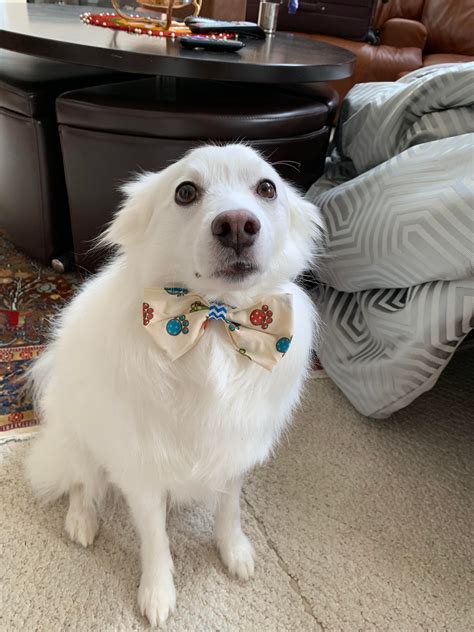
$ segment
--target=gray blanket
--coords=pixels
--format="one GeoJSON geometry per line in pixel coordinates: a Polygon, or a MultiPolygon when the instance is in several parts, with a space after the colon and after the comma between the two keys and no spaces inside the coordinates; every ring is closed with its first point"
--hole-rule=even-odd
{"type": "Polygon", "coordinates": [[[327,226],[327,255],[318,274],[321,284],[313,291],[323,319],[323,328],[318,347],[318,354],[326,371],[361,413],[374,417],[387,417],[433,386],[459,344],[474,325],[474,63],[433,66],[413,72],[396,82],[356,85],[346,97],[336,133],[335,144],[325,175],[310,188],[306,197],[321,207],[327,226]]]}

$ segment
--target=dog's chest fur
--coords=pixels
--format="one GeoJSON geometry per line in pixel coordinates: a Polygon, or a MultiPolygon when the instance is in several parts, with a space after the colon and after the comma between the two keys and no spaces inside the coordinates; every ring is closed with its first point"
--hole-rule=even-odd
{"type": "Polygon", "coordinates": [[[289,353],[272,374],[239,354],[230,344],[222,323],[216,322],[211,324],[206,333],[194,348],[173,363],[157,354],[156,361],[163,397],[157,405],[156,416],[147,422],[148,432],[154,438],[147,446],[157,446],[156,452],[149,451],[150,460],[160,466],[162,451],[166,450],[168,486],[179,496],[181,490],[189,493],[191,487],[216,489],[225,481],[238,476],[265,459],[279,436],[288,416],[288,403],[292,401],[291,393],[300,379],[301,369],[298,376],[289,374],[284,365],[287,361],[290,369],[289,353]],[[168,398],[165,392],[174,393],[174,397],[168,398]]]}

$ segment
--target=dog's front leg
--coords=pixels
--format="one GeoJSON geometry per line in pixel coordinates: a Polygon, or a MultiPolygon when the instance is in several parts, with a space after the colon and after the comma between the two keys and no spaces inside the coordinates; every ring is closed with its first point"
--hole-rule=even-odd
{"type": "Polygon", "coordinates": [[[241,529],[240,504],[240,496],[242,480],[238,479],[228,483],[224,492],[220,495],[216,512],[215,531],[217,546],[223,561],[230,573],[245,581],[254,575],[254,562],[255,554],[251,543],[241,529]]]}
{"type": "Polygon", "coordinates": [[[141,613],[146,616],[152,626],[164,623],[175,607],[176,595],[173,579],[173,563],[169,547],[169,542],[166,531],[166,494],[155,491],[136,490],[125,494],[129,505],[140,537],[142,573],[138,594],[138,602],[141,613]]]}

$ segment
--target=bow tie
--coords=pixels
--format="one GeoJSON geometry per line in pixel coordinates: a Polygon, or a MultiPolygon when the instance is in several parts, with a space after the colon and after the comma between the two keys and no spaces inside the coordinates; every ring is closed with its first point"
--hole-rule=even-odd
{"type": "Polygon", "coordinates": [[[270,371],[290,348],[293,331],[292,295],[288,294],[279,294],[262,296],[257,305],[244,309],[238,309],[219,303],[208,303],[199,295],[191,293],[185,288],[150,288],[145,290],[143,309],[143,324],[158,346],[163,349],[172,360],[179,358],[194,346],[204,334],[213,321],[221,321],[211,324],[226,328],[229,342],[237,352],[270,371]]]}

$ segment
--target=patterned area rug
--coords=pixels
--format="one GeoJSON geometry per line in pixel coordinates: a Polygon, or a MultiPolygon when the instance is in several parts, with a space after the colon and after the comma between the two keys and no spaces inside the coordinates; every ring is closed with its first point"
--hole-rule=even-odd
{"type": "Polygon", "coordinates": [[[80,282],[80,277],[76,274],[59,274],[22,254],[0,232],[0,442],[32,432],[39,423],[34,414],[31,401],[22,391],[24,376],[31,363],[43,350],[48,338],[51,320],[60,308],[64,306],[74,293],[80,282]]]}

